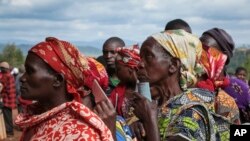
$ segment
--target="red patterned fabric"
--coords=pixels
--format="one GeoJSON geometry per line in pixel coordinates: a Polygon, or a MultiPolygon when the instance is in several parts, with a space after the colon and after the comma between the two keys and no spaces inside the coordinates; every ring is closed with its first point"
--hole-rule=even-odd
{"type": "Polygon", "coordinates": [[[120,47],[116,49],[117,53],[117,55],[116,59],[117,59],[119,63],[123,64],[132,68],[136,68],[138,65],[140,61],[139,48],[139,46],[137,45],[132,45],[134,46],[126,47],[120,47]]]}
{"type": "MultiPolygon", "coordinates": [[[[29,141],[65,141],[63,140],[70,141],[113,141],[113,139],[110,131],[105,124],[99,117],[86,107],[78,102],[72,101],[73,102],[68,102],[39,115],[36,115],[32,113],[27,114],[22,114],[18,116],[15,123],[22,128],[24,128],[23,135],[20,140],[21,141],[27,140],[27,135],[30,134],[32,135],[29,141]]],[[[36,106],[33,105],[35,110],[40,110],[36,106]]]]}
{"type": "Polygon", "coordinates": [[[207,90],[213,91],[217,88],[223,88],[229,85],[230,82],[228,78],[226,77],[221,78],[220,75],[222,72],[226,62],[227,58],[227,56],[215,48],[214,47],[210,47],[203,45],[203,49],[201,57],[200,62],[204,68],[204,69],[206,72],[208,79],[197,83],[197,87],[202,88],[209,89],[207,90]]]}
{"type": "Polygon", "coordinates": [[[0,81],[3,85],[3,89],[1,93],[2,98],[3,100],[3,104],[4,106],[12,109],[16,108],[16,94],[15,83],[14,76],[11,75],[9,71],[5,73],[1,73],[1,77],[0,81]]]}
{"type": "Polygon", "coordinates": [[[103,66],[93,59],[85,57],[72,45],[70,43],[53,38],[46,38],[46,41],[36,45],[28,52],[32,52],[39,56],[57,72],[64,74],[67,86],[67,92],[74,95],[74,101],[64,103],[45,112],[42,106],[37,102],[28,106],[26,113],[20,114],[17,117],[15,124],[24,129],[21,141],[60,141],[66,140],[69,141],[113,141],[111,132],[100,118],[93,112],[81,103],[81,94],[84,95],[82,88],[84,86],[91,88],[94,78],[98,81],[103,88],[108,85],[108,78],[105,70],[103,66]]]}
{"type": "Polygon", "coordinates": [[[126,87],[123,84],[119,83],[116,88],[112,91],[109,97],[109,98],[113,105],[116,109],[118,115],[123,116],[122,111],[122,105],[124,101],[126,87]]]}
{"type": "Polygon", "coordinates": [[[82,55],[78,50],[78,49],[68,42],[56,39],[57,38],[50,37],[45,39],[47,40],[38,44],[31,48],[30,52],[32,52],[38,55],[39,56],[52,67],[55,71],[63,73],[65,75],[67,83],[67,91],[72,94],[73,94],[76,100],[80,102],[80,95],[78,94],[84,95],[84,93],[80,90],[82,86],[86,86],[91,89],[94,78],[95,78],[104,89],[107,88],[108,84],[108,76],[104,68],[96,61],[92,58],[89,58],[82,55]]]}

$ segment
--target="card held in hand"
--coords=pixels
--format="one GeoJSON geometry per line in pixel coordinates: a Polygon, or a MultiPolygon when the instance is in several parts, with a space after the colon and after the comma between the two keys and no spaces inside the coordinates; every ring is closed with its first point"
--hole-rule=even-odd
{"type": "Polygon", "coordinates": [[[103,90],[97,81],[98,80],[94,80],[93,82],[92,89],[92,94],[93,94],[95,99],[95,103],[99,103],[100,102],[108,99],[108,98],[103,90]]]}

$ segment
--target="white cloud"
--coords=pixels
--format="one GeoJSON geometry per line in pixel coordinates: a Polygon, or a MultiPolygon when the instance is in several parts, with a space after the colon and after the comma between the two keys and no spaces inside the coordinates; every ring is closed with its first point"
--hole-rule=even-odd
{"type": "Polygon", "coordinates": [[[112,36],[119,36],[125,39],[138,42],[142,42],[145,38],[153,33],[163,30],[167,21],[177,18],[181,18],[187,21],[192,27],[194,34],[201,35],[203,31],[215,27],[223,28],[231,34],[237,44],[246,43],[250,44],[250,40],[247,39],[250,35],[249,29],[250,25],[250,2],[247,0],[198,0],[130,0],[126,1],[118,0],[114,1],[110,0],[101,1],[103,0],[84,1],[80,0],[41,0],[0,0],[0,35],[3,41],[15,40],[19,39],[37,41],[43,40],[47,36],[56,36],[71,41],[80,41],[103,40],[112,36]]]}

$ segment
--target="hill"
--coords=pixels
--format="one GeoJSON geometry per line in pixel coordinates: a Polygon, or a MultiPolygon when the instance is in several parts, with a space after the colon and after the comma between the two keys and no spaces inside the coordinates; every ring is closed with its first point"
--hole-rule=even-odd
{"type": "MultiPolygon", "coordinates": [[[[88,56],[97,57],[102,54],[102,50],[98,48],[90,46],[78,46],[78,48],[80,51],[81,52],[85,55],[88,56]]],[[[28,52],[28,50],[33,46],[29,44],[17,44],[16,47],[21,49],[24,55],[26,56],[28,52]]],[[[5,46],[5,44],[0,44],[0,52],[2,52],[2,51],[5,46]]]]}

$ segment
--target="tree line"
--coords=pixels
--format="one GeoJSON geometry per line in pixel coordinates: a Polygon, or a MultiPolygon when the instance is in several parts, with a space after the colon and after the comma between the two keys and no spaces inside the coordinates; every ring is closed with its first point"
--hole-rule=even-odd
{"type": "Polygon", "coordinates": [[[25,58],[21,49],[17,47],[14,43],[10,44],[7,44],[5,45],[0,53],[0,62],[5,61],[9,63],[12,67],[20,67],[23,63],[24,65],[24,62],[25,58]]]}

